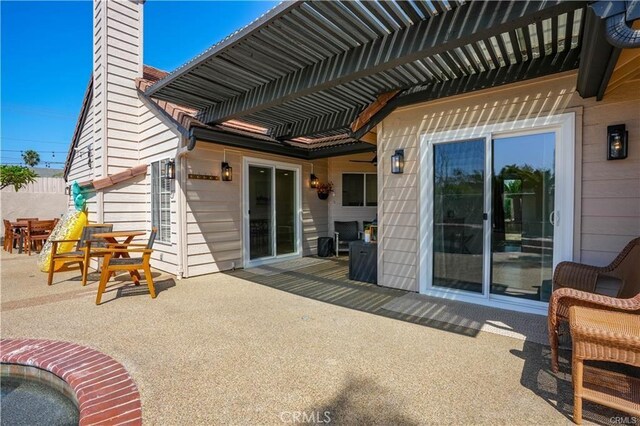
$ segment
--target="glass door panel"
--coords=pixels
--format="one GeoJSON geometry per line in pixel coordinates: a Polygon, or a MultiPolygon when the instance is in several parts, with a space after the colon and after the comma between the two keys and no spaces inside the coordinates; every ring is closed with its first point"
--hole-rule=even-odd
{"type": "Polygon", "coordinates": [[[276,255],[295,253],[296,242],[295,244],[295,206],[296,202],[295,193],[295,183],[296,175],[295,171],[290,170],[276,169],[275,173],[276,213],[275,211],[276,231],[276,255]]]}
{"type": "Polygon", "coordinates": [[[491,261],[492,275],[491,293],[547,302],[550,289],[553,268],[554,206],[555,184],[555,132],[531,135],[501,138],[492,141],[493,158],[492,257],[491,261]],[[549,288],[542,291],[542,285],[549,288]]]}
{"type": "Polygon", "coordinates": [[[272,168],[268,167],[254,166],[250,165],[248,174],[249,208],[249,235],[250,259],[273,256],[273,225],[272,214],[273,210],[272,187],[272,168]]]}
{"type": "Polygon", "coordinates": [[[485,150],[484,138],[470,141],[434,144],[433,180],[434,184],[433,231],[433,286],[483,293],[483,219],[485,196],[484,186],[485,150]]]}

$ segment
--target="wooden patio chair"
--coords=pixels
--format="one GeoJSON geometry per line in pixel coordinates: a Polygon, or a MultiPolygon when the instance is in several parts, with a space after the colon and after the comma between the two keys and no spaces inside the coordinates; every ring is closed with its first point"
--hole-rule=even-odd
{"type": "Polygon", "coordinates": [[[143,271],[149,290],[151,298],[155,298],[156,294],[150,267],[150,260],[158,229],[154,227],[151,232],[147,244],[136,243],[122,244],[110,244],[104,255],[101,277],[96,300],[96,305],[100,305],[102,295],[111,276],[120,271],[128,271],[136,285],[140,285],[137,279],[137,274],[139,270],[143,271]]]}
{"type": "Polygon", "coordinates": [[[82,286],[86,285],[90,259],[93,257],[99,257],[104,255],[104,251],[107,247],[107,241],[95,239],[93,235],[100,233],[112,232],[113,224],[93,224],[91,225],[86,225],[83,229],[79,239],[63,240],[56,240],[52,241],[51,255],[50,262],[48,280],[48,285],[52,285],[55,263],[61,263],[65,264],[74,263],[79,263],[82,274],[82,286]],[[59,253],[58,248],[59,244],[67,242],[76,242],[76,247],[74,251],[59,253]]]}
{"type": "Polygon", "coordinates": [[[334,221],[334,246],[336,257],[338,256],[340,251],[349,251],[349,243],[360,240],[362,237],[362,232],[358,230],[358,221],[346,221],[348,222],[334,221]]]}
{"type": "Polygon", "coordinates": [[[601,361],[617,363],[640,367],[640,315],[588,308],[580,306],[572,306],[569,311],[570,329],[573,341],[572,362],[572,378],[574,389],[574,423],[582,424],[582,400],[585,399],[640,417],[640,378],[589,366],[584,367],[584,361],[601,361]]]}
{"type": "Polygon", "coordinates": [[[11,254],[14,244],[19,241],[21,237],[20,233],[16,232],[11,225],[10,220],[3,220],[5,230],[4,234],[3,249],[11,254]]]}
{"type": "Polygon", "coordinates": [[[40,219],[36,217],[34,218],[17,218],[16,221],[19,222],[37,221],[40,219]]]}
{"type": "Polygon", "coordinates": [[[631,312],[640,310],[640,255],[640,238],[636,238],[630,242],[614,260],[610,265],[603,267],[598,267],[571,262],[561,262],[556,268],[553,278],[554,291],[550,300],[548,310],[548,330],[551,349],[551,365],[553,373],[558,371],[558,340],[560,323],[568,320],[570,306],[583,306],[616,311],[626,311],[631,312]],[[599,286],[611,284],[616,283],[618,288],[615,297],[595,293],[599,286]]]}
{"type": "Polygon", "coordinates": [[[31,250],[33,245],[34,250],[38,250],[38,246],[42,247],[48,238],[51,232],[59,220],[60,219],[55,219],[51,220],[35,220],[37,221],[30,220],[27,222],[27,226],[25,230],[25,241],[27,254],[31,256],[31,250]]]}

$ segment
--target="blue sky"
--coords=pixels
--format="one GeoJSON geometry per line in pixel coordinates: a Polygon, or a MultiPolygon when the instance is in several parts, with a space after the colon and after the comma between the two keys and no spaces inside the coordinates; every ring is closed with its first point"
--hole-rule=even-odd
{"type": "MultiPolygon", "coordinates": [[[[92,51],[92,1],[54,2],[0,1],[1,23],[1,120],[1,163],[21,163],[20,150],[33,149],[40,153],[43,167],[48,160],[52,168],[62,168],[91,71],[92,51]]],[[[224,2],[220,1],[169,1],[149,0],[144,5],[144,63],[162,69],[171,71],[234,31],[250,22],[274,6],[279,2],[259,1],[224,2]]]]}

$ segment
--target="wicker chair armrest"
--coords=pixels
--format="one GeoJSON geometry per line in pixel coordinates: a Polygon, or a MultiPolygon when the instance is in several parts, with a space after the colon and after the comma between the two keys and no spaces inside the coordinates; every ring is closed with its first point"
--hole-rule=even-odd
{"type": "Polygon", "coordinates": [[[554,272],[553,279],[553,289],[556,290],[562,288],[571,288],[584,291],[591,292],[595,291],[598,275],[602,270],[602,268],[566,261],[558,264],[554,272]]]}
{"type": "Polygon", "coordinates": [[[548,321],[550,330],[554,328],[558,320],[557,316],[559,307],[564,306],[568,309],[572,306],[581,306],[608,310],[629,312],[640,311],[640,298],[636,297],[627,299],[616,298],[594,293],[585,292],[571,288],[561,288],[553,292],[549,304],[548,321]]]}
{"type": "Polygon", "coordinates": [[[617,310],[635,310],[640,309],[640,303],[637,298],[626,299],[622,299],[599,294],[582,291],[571,288],[561,288],[553,292],[551,299],[550,304],[557,303],[561,303],[573,305],[578,304],[581,306],[590,306],[604,309],[609,308],[617,310]]]}

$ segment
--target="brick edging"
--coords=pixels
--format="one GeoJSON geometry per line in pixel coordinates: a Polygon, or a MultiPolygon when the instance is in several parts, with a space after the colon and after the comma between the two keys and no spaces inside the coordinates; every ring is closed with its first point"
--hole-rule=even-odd
{"type": "Polygon", "coordinates": [[[110,424],[142,425],[142,417],[140,396],[136,385],[122,364],[105,354],[90,348],[67,342],[38,339],[0,339],[0,363],[34,366],[52,373],[64,380],[75,393],[80,413],[79,425],[110,424]]]}

